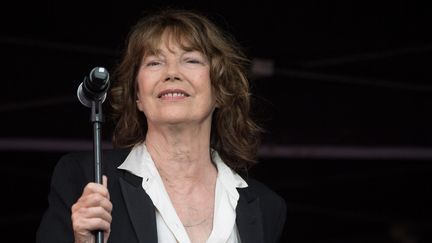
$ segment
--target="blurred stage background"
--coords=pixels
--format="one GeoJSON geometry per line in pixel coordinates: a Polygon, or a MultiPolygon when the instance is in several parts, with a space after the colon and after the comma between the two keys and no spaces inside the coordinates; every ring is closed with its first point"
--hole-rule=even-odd
{"type": "MultiPolygon", "coordinates": [[[[1,234],[12,236],[8,242],[32,242],[41,216],[46,207],[51,171],[62,154],[76,150],[92,149],[92,128],[89,122],[89,111],[76,100],[76,90],[85,75],[95,66],[106,66],[110,71],[117,61],[129,28],[146,11],[166,5],[201,10],[235,36],[252,59],[251,79],[256,105],[256,115],[267,130],[260,153],[260,163],[251,173],[284,197],[288,204],[287,225],[283,242],[304,243],[344,242],[393,243],[431,242],[432,220],[431,194],[432,190],[432,77],[431,70],[432,48],[432,6],[424,1],[397,0],[386,3],[379,1],[289,1],[283,4],[271,1],[140,1],[125,1],[80,3],[72,1],[15,2],[0,9],[1,28],[0,37],[2,90],[0,98],[0,131],[2,207],[0,217],[1,234]]],[[[109,147],[110,124],[103,124],[104,146],[109,147]]]]}

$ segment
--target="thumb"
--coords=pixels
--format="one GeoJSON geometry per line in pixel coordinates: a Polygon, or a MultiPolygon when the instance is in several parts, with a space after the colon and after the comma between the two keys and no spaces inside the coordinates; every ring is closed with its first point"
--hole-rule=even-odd
{"type": "MultiPolygon", "coordinates": [[[[108,179],[106,175],[103,175],[102,180],[103,178],[102,182],[104,183],[102,183],[105,188],[107,188],[108,179]]],[[[109,190],[108,192],[108,199],[110,199],[109,190]]]]}
{"type": "Polygon", "coordinates": [[[106,175],[103,175],[102,180],[102,182],[103,186],[107,188],[107,181],[108,179],[106,175]]]}

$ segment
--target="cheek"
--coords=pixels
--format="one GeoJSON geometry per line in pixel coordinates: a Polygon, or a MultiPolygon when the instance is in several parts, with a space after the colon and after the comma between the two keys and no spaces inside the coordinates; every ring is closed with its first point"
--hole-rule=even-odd
{"type": "Polygon", "coordinates": [[[140,86],[138,87],[146,92],[144,93],[149,93],[152,89],[158,82],[160,80],[162,80],[162,74],[161,72],[145,70],[142,70],[138,73],[137,78],[137,84],[140,86]]]}
{"type": "Polygon", "coordinates": [[[210,76],[209,72],[201,72],[200,74],[196,76],[196,79],[199,83],[199,87],[200,85],[201,89],[204,89],[212,91],[212,86],[210,78],[210,76]]]}
{"type": "Polygon", "coordinates": [[[141,110],[139,111],[143,112],[143,107],[144,109],[143,105],[143,101],[141,97],[142,97],[139,92],[139,91],[138,89],[136,102],[138,110],[141,110]]]}
{"type": "Polygon", "coordinates": [[[157,85],[158,81],[158,75],[154,73],[152,73],[140,71],[137,76],[137,107],[141,112],[145,112],[146,108],[146,104],[148,107],[148,104],[152,102],[151,99],[154,95],[155,86],[157,85]]]}
{"type": "Polygon", "coordinates": [[[206,91],[206,96],[210,105],[213,107],[218,107],[217,99],[215,90],[210,83],[206,88],[207,92],[206,91]]]}
{"type": "Polygon", "coordinates": [[[138,76],[137,81],[136,87],[137,91],[136,97],[137,107],[138,109],[143,112],[144,108],[143,106],[145,97],[145,95],[144,91],[147,90],[145,86],[145,82],[143,82],[138,76]]]}
{"type": "Polygon", "coordinates": [[[146,93],[148,93],[152,85],[152,76],[144,72],[139,72],[137,76],[137,93],[138,99],[143,98],[145,98],[146,93]]]}

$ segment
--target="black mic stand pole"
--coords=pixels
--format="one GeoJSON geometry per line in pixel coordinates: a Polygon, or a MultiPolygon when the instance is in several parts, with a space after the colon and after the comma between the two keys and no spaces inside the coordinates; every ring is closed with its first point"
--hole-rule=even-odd
{"type": "MultiPolygon", "coordinates": [[[[102,110],[102,104],[101,100],[94,101],[94,99],[91,103],[91,121],[93,124],[93,139],[94,161],[94,181],[99,184],[103,184],[102,181],[102,165],[101,132],[101,125],[104,121],[102,110]]],[[[103,231],[98,229],[95,233],[95,243],[103,243],[103,231]]]]}

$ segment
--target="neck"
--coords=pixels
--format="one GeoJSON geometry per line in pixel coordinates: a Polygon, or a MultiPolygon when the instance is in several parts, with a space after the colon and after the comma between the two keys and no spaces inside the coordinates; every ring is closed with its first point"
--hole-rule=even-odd
{"type": "Polygon", "coordinates": [[[181,181],[183,186],[188,184],[192,185],[198,182],[203,182],[207,180],[210,175],[216,175],[216,170],[211,160],[210,151],[210,127],[192,127],[183,128],[167,126],[165,127],[152,127],[149,123],[149,128],[146,137],[146,146],[162,178],[166,184],[178,185],[181,181]]]}

